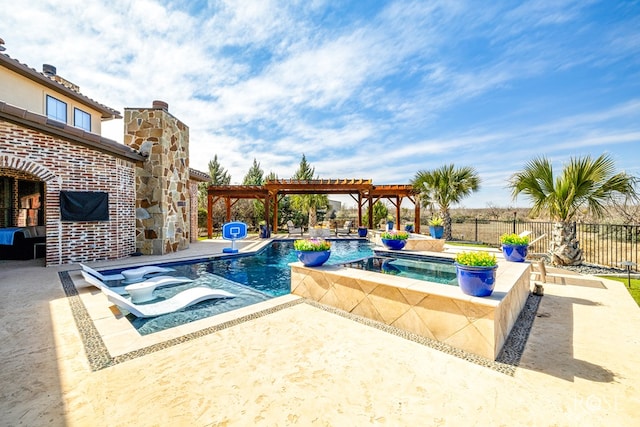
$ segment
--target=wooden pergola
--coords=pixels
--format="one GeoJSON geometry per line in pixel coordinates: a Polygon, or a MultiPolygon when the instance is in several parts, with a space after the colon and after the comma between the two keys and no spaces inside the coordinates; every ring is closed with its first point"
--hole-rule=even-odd
{"type": "Polygon", "coordinates": [[[208,235],[210,239],[213,234],[212,209],[214,203],[221,199],[225,200],[227,222],[231,220],[231,207],[241,199],[256,199],[263,202],[265,209],[265,223],[270,224],[270,206],[274,206],[272,218],[273,230],[277,230],[278,220],[278,212],[277,207],[280,200],[287,195],[294,194],[348,194],[358,205],[358,225],[362,227],[362,208],[367,204],[368,220],[368,228],[373,229],[373,205],[381,199],[388,199],[395,208],[396,229],[400,229],[400,208],[403,200],[408,198],[415,206],[414,228],[416,232],[420,232],[420,212],[419,193],[410,185],[373,185],[372,181],[367,179],[325,179],[311,180],[278,179],[269,180],[262,186],[231,185],[215,186],[208,186],[208,235]]]}

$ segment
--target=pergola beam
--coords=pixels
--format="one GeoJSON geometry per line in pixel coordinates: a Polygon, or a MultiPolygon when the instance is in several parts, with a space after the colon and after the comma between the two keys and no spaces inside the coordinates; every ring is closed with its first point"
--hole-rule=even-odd
{"type": "Polygon", "coordinates": [[[273,206],[273,230],[277,232],[278,214],[278,201],[287,195],[294,194],[348,194],[358,204],[358,226],[362,225],[362,209],[365,200],[368,204],[368,227],[373,229],[373,204],[382,198],[387,199],[395,206],[396,228],[399,229],[400,209],[403,198],[407,198],[415,204],[415,230],[419,233],[419,216],[420,212],[418,194],[412,185],[395,184],[391,185],[374,185],[370,179],[317,179],[311,180],[277,179],[267,181],[261,186],[234,185],[208,186],[208,225],[209,239],[212,235],[212,211],[213,203],[221,198],[225,198],[227,221],[230,221],[231,208],[237,201],[231,203],[231,199],[255,199],[264,200],[265,210],[265,220],[268,225],[272,203],[273,206]]]}

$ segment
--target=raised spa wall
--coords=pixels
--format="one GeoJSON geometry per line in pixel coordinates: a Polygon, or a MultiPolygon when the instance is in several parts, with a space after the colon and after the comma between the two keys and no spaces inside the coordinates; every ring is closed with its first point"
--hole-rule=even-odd
{"type": "Polygon", "coordinates": [[[473,297],[463,294],[458,287],[434,283],[334,265],[309,268],[299,263],[291,263],[291,293],[417,334],[490,359],[495,361],[530,293],[530,264],[499,261],[494,292],[490,297],[473,297]]]}

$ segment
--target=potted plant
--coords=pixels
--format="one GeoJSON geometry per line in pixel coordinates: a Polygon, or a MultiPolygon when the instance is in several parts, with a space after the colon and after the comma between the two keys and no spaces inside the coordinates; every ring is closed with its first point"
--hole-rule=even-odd
{"type": "Polygon", "coordinates": [[[405,231],[399,231],[393,230],[382,232],[380,236],[383,244],[383,245],[389,249],[396,250],[401,250],[406,244],[407,239],[409,238],[409,234],[405,231]]]}
{"type": "Polygon", "coordinates": [[[306,266],[310,267],[322,265],[329,259],[330,253],[331,243],[323,239],[315,239],[301,239],[294,241],[294,248],[296,251],[296,255],[299,261],[300,261],[306,266]]]}
{"type": "Polygon", "coordinates": [[[368,228],[364,226],[359,226],[358,229],[358,233],[359,237],[366,237],[368,232],[368,228]]]}
{"type": "Polygon", "coordinates": [[[438,239],[442,238],[444,231],[443,220],[440,216],[435,216],[430,219],[428,224],[429,226],[430,234],[433,238],[438,239]]]}
{"type": "Polygon", "coordinates": [[[518,262],[522,262],[526,259],[528,252],[529,241],[529,236],[523,236],[513,233],[506,233],[501,236],[500,239],[502,246],[503,255],[507,261],[518,262]]]}
{"type": "Polygon", "coordinates": [[[468,252],[462,252],[457,254],[455,259],[456,275],[460,289],[465,294],[479,297],[490,296],[495,286],[495,281],[497,266],[496,256],[485,251],[470,251],[468,252]]]}
{"type": "Polygon", "coordinates": [[[387,231],[393,230],[394,226],[394,218],[392,215],[388,215],[387,218],[387,231]]]}
{"type": "Polygon", "coordinates": [[[406,223],[404,229],[409,233],[413,233],[414,231],[414,225],[411,223],[406,223]]]}

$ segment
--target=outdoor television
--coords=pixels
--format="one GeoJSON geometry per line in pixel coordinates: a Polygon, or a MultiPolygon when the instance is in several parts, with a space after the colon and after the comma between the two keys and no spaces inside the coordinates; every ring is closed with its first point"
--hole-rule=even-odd
{"type": "Polygon", "coordinates": [[[108,193],[102,192],[67,191],[60,191],[60,208],[62,221],[109,221],[108,200],[108,193]]]}

